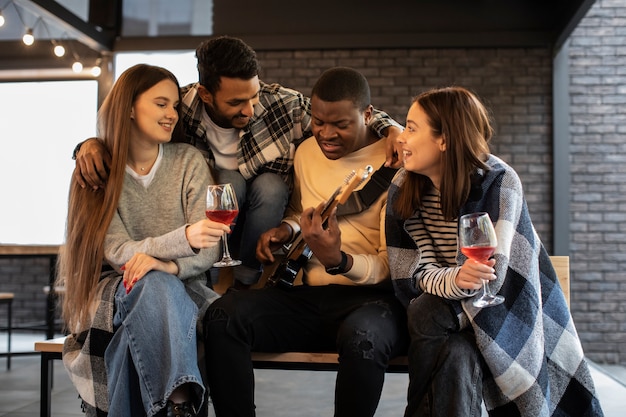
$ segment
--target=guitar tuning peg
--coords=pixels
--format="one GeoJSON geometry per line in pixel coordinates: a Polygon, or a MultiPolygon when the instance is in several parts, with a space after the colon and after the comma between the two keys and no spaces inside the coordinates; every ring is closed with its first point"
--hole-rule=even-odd
{"type": "Polygon", "coordinates": [[[344,181],[345,184],[347,184],[355,177],[356,173],[355,169],[354,171],[353,169],[346,177],[344,181]]]}

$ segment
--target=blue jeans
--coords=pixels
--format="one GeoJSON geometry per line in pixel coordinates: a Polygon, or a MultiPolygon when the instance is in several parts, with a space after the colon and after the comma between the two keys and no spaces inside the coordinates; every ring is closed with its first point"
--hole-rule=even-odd
{"type": "Polygon", "coordinates": [[[484,362],[476,345],[474,333],[470,327],[460,330],[454,311],[448,301],[436,296],[424,293],[414,300],[409,306],[407,312],[410,338],[409,357],[409,378],[408,403],[404,417],[481,417],[483,367],[484,362]]]}
{"type": "Polygon", "coordinates": [[[176,276],[153,270],[136,283],[128,295],[121,281],[115,297],[114,335],[105,352],[109,398],[109,416],[153,416],[166,405],[167,400],[175,388],[190,382],[193,389],[193,403],[199,410],[204,396],[204,387],[198,365],[196,338],[197,306],[187,294],[183,282],[176,276]]]}
{"type": "Polygon", "coordinates": [[[289,351],[337,351],[340,355],[335,390],[335,417],[374,416],[381,394],[388,360],[406,352],[407,335],[405,310],[389,288],[354,286],[330,285],[317,287],[298,286],[286,291],[277,287],[227,293],[211,305],[205,317],[206,355],[207,376],[216,417],[255,417],[254,392],[254,375],[250,351],[280,352],[289,351]]]}
{"type": "Polygon", "coordinates": [[[219,170],[219,183],[232,183],[236,193],[240,211],[232,234],[229,239],[229,248],[233,257],[238,258],[242,261],[242,265],[235,267],[234,272],[235,279],[246,285],[256,284],[262,273],[262,267],[256,256],[256,244],[261,234],[271,228],[278,226],[283,217],[289,198],[289,190],[287,185],[279,175],[271,173],[263,173],[247,181],[243,177],[238,171],[226,170],[219,170]]]}

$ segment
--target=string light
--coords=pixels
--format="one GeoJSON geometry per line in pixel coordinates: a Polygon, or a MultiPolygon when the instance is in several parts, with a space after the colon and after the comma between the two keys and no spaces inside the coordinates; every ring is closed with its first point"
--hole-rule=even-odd
{"type": "MultiPolygon", "coordinates": [[[[31,46],[35,43],[35,38],[34,34],[38,24],[43,25],[53,46],[53,54],[58,57],[63,57],[68,54],[68,47],[70,55],[73,57],[72,70],[76,74],[83,72],[84,66],[76,52],[71,50],[71,42],[65,42],[65,45],[54,38],[45,20],[40,16],[35,16],[37,21],[31,26],[27,25],[20,9],[12,0],[8,0],[4,5],[0,6],[0,28],[5,24],[5,19],[3,12],[9,4],[12,4],[21,23],[26,30],[22,38],[23,43],[27,46],[31,46]]],[[[102,59],[98,58],[94,66],[90,70],[91,76],[98,77],[102,74],[101,63],[102,59]]]]}
{"type": "Polygon", "coordinates": [[[95,77],[99,77],[100,76],[102,71],[100,66],[94,66],[91,70],[91,74],[95,77]]]}
{"type": "Polygon", "coordinates": [[[35,39],[33,34],[33,30],[31,28],[27,28],[25,34],[24,34],[22,39],[24,44],[27,46],[29,46],[33,45],[35,39]]]}
{"type": "Polygon", "coordinates": [[[51,38],[51,42],[53,46],[53,50],[54,54],[58,57],[62,57],[64,56],[66,52],[66,48],[59,42],[51,38]]]}
{"type": "Polygon", "coordinates": [[[94,77],[98,77],[100,76],[102,72],[101,65],[102,59],[100,58],[99,57],[96,61],[95,66],[91,68],[91,73],[94,77]]]}
{"type": "Polygon", "coordinates": [[[72,65],[72,69],[74,73],[78,73],[82,72],[83,68],[83,64],[80,61],[76,60],[72,65]]]}
{"type": "Polygon", "coordinates": [[[10,3],[12,3],[12,0],[8,0],[1,8],[0,6],[0,27],[4,26],[5,22],[5,18],[3,14],[3,11],[6,10],[10,3]]]}
{"type": "Polygon", "coordinates": [[[54,46],[54,54],[58,57],[63,57],[65,54],[65,48],[60,44],[58,44],[54,46]]]}
{"type": "Polygon", "coordinates": [[[28,46],[31,46],[35,42],[34,31],[39,23],[43,21],[42,20],[39,16],[32,27],[33,28],[27,27],[22,39],[24,44],[28,46]]]}

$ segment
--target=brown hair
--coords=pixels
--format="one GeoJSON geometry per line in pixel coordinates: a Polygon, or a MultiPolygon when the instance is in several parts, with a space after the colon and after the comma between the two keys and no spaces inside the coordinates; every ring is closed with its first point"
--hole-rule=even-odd
{"type": "MultiPolygon", "coordinates": [[[[420,106],[426,114],[430,128],[435,136],[443,136],[447,149],[441,154],[442,168],[440,190],[441,207],[444,218],[449,221],[458,217],[459,211],[468,198],[471,188],[471,176],[478,169],[489,170],[484,162],[489,154],[489,145],[493,132],[488,110],[473,93],[463,87],[447,87],[427,91],[414,98],[412,103],[420,106]]],[[[417,207],[422,207],[421,196],[432,184],[428,177],[408,171],[393,207],[403,219],[410,217],[417,207]]]]}
{"type": "Polygon", "coordinates": [[[110,172],[105,187],[95,192],[88,188],[82,188],[73,178],[70,185],[66,231],[66,241],[60,254],[57,270],[57,284],[65,286],[66,291],[63,300],[63,316],[66,325],[71,332],[76,332],[87,327],[89,323],[89,307],[94,297],[104,257],[104,240],[112,218],[116,210],[123,185],[130,141],[131,125],[131,110],[137,98],[144,92],[163,80],[169,79],[179,86],[174,74],[162,68],[144,64],[140,64],[127,69],[115,83],[103,103],[98,113],[98,134],[111,156],[110,172]]]}

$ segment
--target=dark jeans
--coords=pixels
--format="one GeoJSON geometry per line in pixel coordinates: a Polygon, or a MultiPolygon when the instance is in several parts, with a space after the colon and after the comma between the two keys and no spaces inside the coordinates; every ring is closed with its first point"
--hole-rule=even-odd
{"type": "Polygon", "coordinates": [[[407,312],[410,338],[409,357],[409,378],[408,403],[404,417],[481,417],[483,367],[484,363],[476,345],[474,333],[470,327],[460,330],[453,310],[449,302],[439,297],[428,294],[422,294],[409,305],[407,312]]]}
{"type": "Polygon", "coordinates": [[[406,317],[404,309],[389,288],[332,285],[321,287],[298,286],[291,289],[269,288],[228,293],[212,304],[205,317],[206,357],[208,381],[215,411],[218,417],[255,417],[254,394],[254,377],[250,351],[282,352],[289,351],[338,351],[340,364],[335,387],[335,416],[365,417],[374,415],[381,393],[388,359],[405,353],[408,336],[406,330],[406,317]]]}

